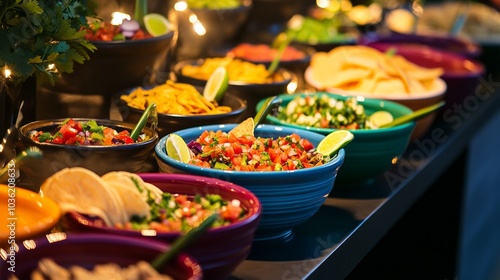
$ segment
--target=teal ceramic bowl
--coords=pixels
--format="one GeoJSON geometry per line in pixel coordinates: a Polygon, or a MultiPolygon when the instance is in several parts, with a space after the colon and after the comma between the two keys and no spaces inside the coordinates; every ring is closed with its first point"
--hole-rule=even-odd
{"type": "MultiPolygon", "coordinates": [[[[411,135],[415,125],[415,121],[391,128],[350,130],[354,136],[354,140],[345,147],[346,158],[341,170],[338,175],[337,181],[342,184],[357,184],[366,182],[389,169],[395,158],[398,158],[406,149],[409,143],[411,135]]],[[[410,113],[413,111],[405,106],[394,102],[378,99],[374,99],[358,97],[358,104],[363,105],[368,116],[376,111],[383,110],[388,111],[396,118],[410,113]]],[[[266,122],[273,124],[296,129],[301,129],[326,135],[336,129],[320,128],[303,126],[295,124],[291,124],[272,115],[267,115],[266,122]]],[[[289,102],[299,95],[320,95],[325,94],[339,100],[344,100],[348,97],[345,96],[322,92],[307,94],[287,94],[279,95],[282,101],[280,107],[285,108],[289,102]]],[[[264,99],[257,104],[257,110],[263,105],[264,99]]]]}
{"type": "MultiPolygon", "coordinates": [[[[160,171],[166,173],[186,173],[225,180],[244,187],[256,195],[261,202],[263,208],[261,219],[255,234],[255,241],[282,241],[287,240],[293,236],[292,229],[306,221],[317,212],[332,189],[338,172],[344,160],[345,153],[342,148],[335,158],[325,164],[309,168],[289,171],[232,171],[207,168],[180,162],[168,156],[165,149],[165,145],[169,135],[162,138],[155,147],[155,152],[160,171]]],[[[301,138],[308,139],[315,147],[325,136],[314,132],[295,128],[271,125],[258,125],[254,135],[274,139],[280,136],[287,136],[293,133],[299,134],[301,138]]],[[[221,125],[211,125],[189,128],[175,132],[188,143],[201,135],[205,130],[212,131],[220,130],[227,132],[237,124],[223,124],[221,125]]]]}

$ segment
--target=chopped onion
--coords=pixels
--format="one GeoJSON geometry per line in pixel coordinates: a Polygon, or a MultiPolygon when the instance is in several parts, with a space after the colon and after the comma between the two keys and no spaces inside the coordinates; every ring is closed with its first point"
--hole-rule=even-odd
{"type": "Polygon", "coordinates": [[[120,27],[124,31],[129,31],[134,32],[134,33],[140,29],[140,27],[139,23],[135,20],[130,20],[124,19],[120,27]]]}

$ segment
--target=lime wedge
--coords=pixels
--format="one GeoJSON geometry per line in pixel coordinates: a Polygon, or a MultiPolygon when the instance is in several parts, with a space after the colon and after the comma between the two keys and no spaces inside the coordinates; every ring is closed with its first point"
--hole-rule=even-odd
{"type": "Polygon", "coordinates": [[[391,113],[381,110],[382,111],[377,111],[373,113],[373,114],[369,116],[369,124],[368,124],[370,128],[378,128],[386,124],[391,123],[394,119],[391,113]]]}
{"type": "Polygon", "coordinates": [[[213,101],[214,100],[218,102],[221,100],[227,90],[229,79],[228,73],[225,67],[220,66],[216,68],[207,81],[207,82],[203,91],[203,97],[209,101],[213,101]]]}
{"type": "Polygon", "coordinates": [[[170,22],[166,19],[163,15],[155,13],[151,13],[144,16],[143,21],[144,21],[144,25],[148,33],[154,37],[156,37],[164,35],[168,33],[172,30],[170,22]]]}
{"type": "Polygon", "coordinates": [[[166,144],[166,149],[167,155],[174,159],[182,162],[185,163],[189,162],[191,158],[191,152],[189,148],[183,139],[178,135],[173,133],[172,132],[167,139],[166,144]]]}
{"type": "Polygon", "coordinates": [[[350,131],[346,130],[336,130],[327,135],[317,146],[316,151],[324,156],[330,156],[336,153],[354,139],[354,135],[350,131]]]}

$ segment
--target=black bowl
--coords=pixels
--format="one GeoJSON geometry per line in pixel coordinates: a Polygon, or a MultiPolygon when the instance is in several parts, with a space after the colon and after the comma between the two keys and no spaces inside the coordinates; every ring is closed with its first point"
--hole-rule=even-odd
{"type": "MultiPolygon", "coordinates": [[[[225,123],[238,123],[241,119],[242,114],[247,108],[246,103],[240,98],[231,94],[226,94],[219,105],[231,107],[232,111],[227,113],[217,114],[191,115],[166,114],[158,113],[158,124],[157,131],[160,138],[170,133],[186,128],[203,125],[225,123]]],[[[123,120],[127,122],[137,123],[145,110],[135,108],[130,106],[124,101],[120,99],[120,95],[129,94],[133,91],[129,90],[121,93],[115,98],[113,102],[116,106],[123,120]]],[[[197,86],[197,90],[201,92],[200,88],[197,86]]]]}
{"type": "MultiPolygon", "coordinates": [[[[277,82],[260,84],[254,83],[248,83],[240,81],[229,80],[228,95],[233,95],[247,102],[247,108],[243,114],[241,119],[255,116],[255,108],[258,102],[264,98],[284,93],[292,93],[297,88],[289,89],[289,85],[294,81],[298,81],[296,75],[291,71],[281,67],[279,67],[276,71],[275,75],[281,76],[284,80],[277,82]]],[[[177,82],[186,83],[198,86],[205,86],[206,80],[191,77],[182,74],[181,70],[186,65],[201,65],[204,61],[204,59],[198,59],[196,60],[186,60],[178,62],[174,67],[173,71],[177,82]]]]}
{"type": "MultiPolygon", "coordinates": [[[[84,167],[96,173],[101,176],[111,171],[126,171],[136,173],[143,171],[149,171],[146,163],[153,153],[153,150],[159,138],[157,133],[148,127],[144,128],[142,132],[151,137],[146,141],[133,144],[106,146],[68,145],[48,143],[38,143],[29,138],[29,132],[35,130],[54,131],[58,125],[62,123],[65,119],[55,119],[51,120],[41,120],[32,122],[22,126],[19,130],[19,137],[18,150],[24,150],[31,147],[38,147],[43,153],[42,159],[31,159],[24,162],[20,167],[31,182],[35,191],[40,187],[43,181],[55,173],[65,168],[74,167],[84,167]]],[[[98,119],[97,123],[120,131],[125,129],[131,131],[135,126],[135,124],[112,120],[98,119]]],[[[78,118],[74,118],[75,121],[85,122],[90,119],[78,118]]]]}
{"type": "Polygon", "coordinates": [[[73,73],[61,73],[54,86],[43,85],[46,91],[69,94],[111,96],[121,90],[132,87],[139,84],[149,84],[164,78],[160,76],[165,69],[167,55],[171,47],[171,43],[174,36],[174,31],[162,36],[138,40],[118,41],[91,41],[98,48],[95,52],[90,54],[90,59],[83,64],[75,64],[73,73]]]}

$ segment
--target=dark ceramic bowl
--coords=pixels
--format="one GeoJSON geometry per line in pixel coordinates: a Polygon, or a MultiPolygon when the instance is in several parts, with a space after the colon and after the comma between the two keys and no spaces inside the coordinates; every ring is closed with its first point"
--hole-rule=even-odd
{"type": "MultiPolygon", "coordinates": [[[[21,168],[36,189],[42,184],[44,180],[60,170],[69,167],[84,167],[100,175],[113,171],[127,171],[136,173],[144,170],[147,166],[147,161],[152,155],[153,149],[159,138],[157,132],[147,127],[143,128],[143,132],[151,138],[147,141],[131,144],[124,145],[102,146],[68,145],[48,143],[38,143],[29,138],[30,131],[39,131],[40,130],[50,132],[54,131],[58,125],[62,123],[65,119],[55,119],[53,120],[41,120],[32,122],[22,126],[19,130],[19,149],[22,150],[32,147],[38,147],[43,153],[42,159],[26,160],[21,168]]],[[[103,125],[120,131],[125,129],[131,131],[136,126],[133,124],[119,121],[107,120],[95,120],[99,125],[103,125]]],[[[74,120],[82,122],[90,119],[76,118],[74,120]]]]}
{"type": "Polygon", "coordinates": [[[100,95],[111,96],[122,90],[133,87],[137,85],[150,84],[154,83],[162,73],[171,44],[174,35],[174,31],[162,36],[137,40],[103,42],[105,41],[92,41],[98,50],[90,54],[90,59],[83,64],[75,64],[73,73],[62,73],[54,86],[47,85],[43,88],[51,92],[85,95],[100,95]]]}
{"type": "MultiPolygon", "coordinates": [[[[227,113],[219,114],[191,115],[183,115],[158,113],[158,124],[157,131],[160,138],[172,132],[197,125],[203,125],[232,122],[239,122],[243,113],[248,109],[245,101],[238,97],[229,93],[225,95],[219,105],[231,107],[232,111],[227,113]]],[[[145,110],[135,108],[128,106],[126,102],[122,100],[117,96],[114,101],[123,120],[132,123],[137,123],[145,110]]],[[[133,90],[129,90],[123,93],[128,94],[133,90]]]]}
{"type": "MultiPolygon", "coordinates": [[[[277,68],[275,75],[279,76],[283,79],[279,82],[267,83],[263,84],[249,83],[239,81],[229,80],[228,93],[233,95],[243,100],[247,103],[247,108],[242,116],[242,119],[255,116],[255,107],[258,101],[264,98],[287,92],[295,91],[296,87],[291,89],[289,86],[295,81],[295,87],[296,85],[296,75],[289,70],[282,68],[277,68]]],[[[208,81],[188,76],[182,74],[182,68],[186,65],[201,65],[204,61],[204,59],[199,59],[197,60],[186,60],[178,62],[174,67],[173,73],[174,72],[177,82],[181,82],[203,87],[208,81]]]]}
{"type": "MultiPolygon", "coordinates": [[[[225,200],[239,199],[241,206],[249,212],[247,217],[230,225],[211,229],[204,233],[202,237],[186,249],[186,253],[194,257],[201,265],[205,279],[226,279],[244,259],[249,255],[255,232],[260,220],[262,209],[262,205],[256,196],[248,190],[238,185],[217,179],[205,177],[180,174],[139,174],[145,182],[149,182],[166,192],[191,195],[200,194],[218,194],[225,200]]],[[[143,239],[155,239],[170,243],[180,236],[180,232],[168,233],[157,233],[154,237],[150,235],[143,235],[138,231],[116,229],[102,226],[101,221],[76,213],[68,213],[65,218],[71,230],[97,232],[111,234],[115,236],[125,236],[143,239]]]]}
{"type": "MultiPolygon", "coordinates": [[[[141,240],[134,238],[101,234],[86,234],[64,233],[52,233],[36,239],[18,243],[19,251],[15,253],[15,274],[7,270],[11,266],[3,251],[0,266],[0,279],[10,279],[15,276],[19,279],[30,279],[31,274],[37,267],[39,261],[45,258],[50,258],[58,264],[66,268],[76,265],[90,269],[95,265],[100,264],[115,263],[123,267],[142,261],[152,261],[156,256],[169,249],[169,245],[164,243],[151,240],[141,240]]],[[[197,280],[202,279],[202,272],[199,264],[188,255],[181,253],[165,266],[162,273],[170,276],[177,280],[197,280]]]]}
{"type": "MultiPolygon", "coordinates": [[[[317,212],[334,186],[335,180],[345,157],[344,149],[340,150],[337,156],[327,163],[322,165],[304,169],[284,171],[231,171],[206,168],[178,161],[168,156],[165,149],[165,144],[169,135],[160,139],[155,149],[158,164],[161,172],[170,173],[184,173],[222,179],[242,186],[249,190],[257,196],[261,202],[263,207],[262,218],[255,235],[256,240],[278,242],[287,240],[293,236],[292,229],[308,220],[317,212]]],[[[301,129],[271,125],[259,125],[255,130],[255,136],[275,139],[280,136],[286,136],[296,133],[303,138],[308,139],[315,147],[323,139],[324,135],[301,129]]],[[[188,143],[201,135],[205,130],[212,131],[220,130],[226,132],[230,131],[237,124],[222,124],[197,127],[182,130],[175,132],[188,143]]]]}
{"type": "Polygon", "coordinates": [[[477,60],[449,52],[439,50],[434,48],[403,43],[371,43],[367,45],[381,51],[386,51],[393,47],[397,52],[408,60],[418,65],[431,68],[440,67],[445,71],[441,77],[445,82],[447,86],[446,93],[444,99],[448,108],[455,104],[464,102],[465,97],[475,94],[476,89],[479,85],[480,78],[485,72],[485,68],[483,64],[477,60]]]}
{"type": "MultiPolygon", "coordinates": [[[[388,170],[393,163],[394,158],[400,157],[406,149],[409,143],[410,137],[415,126],[415,122],[411,122],[390,128],[376,129],[350,129],[354,136],[354,140],[345,147],[346,156],[345,160],[337,177],[338,183],[346,185],[363,183],[370,180],[388,170]]],[[[377,111],[383,110],[389,112],[396,118],[412,113],[411,109],[401,104],[385,100],[357,97],[358,104],[363,106],[368,116],[377,111]]],[[[312,127],[289,123],[273,115],[268,115],[266,119],[271,124],[301,129],[326,135],[338,129],[312,127]]],[[[321,92],[306,94],[294,94],[280,95],[279,97],[282,101],[280,107],[285,109],[289,102],[298,96],[320,96],[324,94],[337,100],[344,100],[348,97],[339,95],[321,92]]],[[[257,111],[263,105],[264,99],[257,106],[257,111]]]]}

